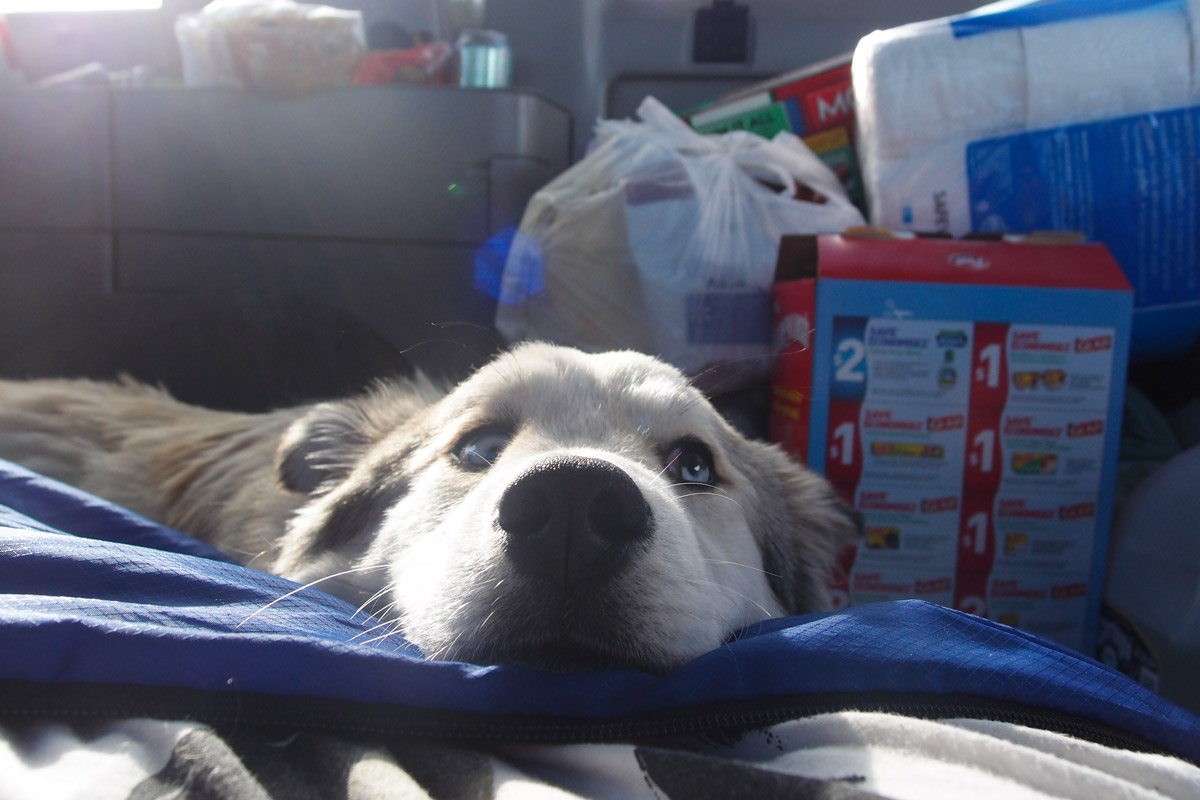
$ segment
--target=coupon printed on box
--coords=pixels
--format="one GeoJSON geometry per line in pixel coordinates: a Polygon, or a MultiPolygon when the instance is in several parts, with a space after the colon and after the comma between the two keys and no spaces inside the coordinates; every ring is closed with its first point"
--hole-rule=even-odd
{"type": "Polygon", "coordinates": [[[1014,406],[1061,408],[1081,407],[1102,409],[1106,407],[1111,389],[1113,351],[1115,344],[1115,331],[1110,327],[1083,327],[1059,325],[1012,325],[1004,351],[1005,369],[1009,376],[1008,404],[1014,406]]]}
{"type": "Polygon", "coordinates": [[[1086,575],[1092,559],[1092,548],[1095,535],[1097,505],[1093,494],[1082,494],[1075,497],[1030,494],[1002,493],[996,499],[992,511],[996,541],[995,567],[999,570],[1028,573],[1043,572],[1086,575]]]}
{"type": "Polygon", "coordinates": [[[879,401],[913,401],[962,405],[967,399],[969,384],[965,370],[971,351],[972,323],[955,320],[944,321],[886,317],[839,317],[834,319],[833,392],[835,397],[859,400],[868,403],[879,401]]]}
{"type": "MultiPolygon", "coordinates": [[[[934,576],[925,571],[908,567],[887,565],[876,569],[861,568],[850,575],[848,592],[840,593],[845,605],[916,598],[943,605],[950,605],[952,601],[953,577],[949,572],[934,576]]],[[[834,595],[840,595],[835,588],[834,595]]],[[[835,598],[835,607],[839,606],[835,598]]]]}
{"type": "Polygon", "coordinates": [[[784,238],[774,288],[777,357],[772,378],[771,438],[829,478],[863,514],[866,538],[841,556],[841,568],[830,587],[839,602],[854,603],[916,596],[1014,624],[1089,653],[1097,631],[1128,351],[1132,297],[1127,281],[1104,247],[1031,239],[991,241],[901,238],[871,234],[784,238]]]}
{"type": "Polygon", "coordinates": [[[864,538],[860,547],[843,553],[838,577],[831,588],[836,602],[841,606],[857,603],[917,597],[948,605],[953,599],[960,500],[957,495],[908,487],[860,485],[854,496],[854,503],[863,515],[864,538]]]}
{"type": "Polygon", "coordinates": [[[853,486],[861,481],[873,483],[936,485],[952,485],[961,478],[967,417],[962,409],[940,406],[931,407],[903,405],[866,404],[832,401],[829,418],[827,474],[833,481],[853,486]]]}
{"type": "Polygon", "coordinates": [[[1021,409],[1005,411],[1000,417],[998,428],[1002,479],[1001,488],[1051,492],[1099,491],[1104,463],[1107,419],[1103,409],[1087,409],[1072,413],[1039,411],[1034,413],[1021,409]]]}
{"type": "Polygon", "coordinates": [[[1087,607],[1090,586],[1086,574],[1035,573],[999,569],[990,576],[987,595],[988,617],[1002,623],[1021,628],[1078,650],[1088,647],[1095,637],[1095,631],[1085,629],[1088,618],[1087,607]]]}
{"type": "Polygon", "coordinates": [[[900,565],[922,568],[931,573],[951,575],[955,562],[960,499],[955,495],[909,488],[878,487],[860,486],[855,496],[855,506],[862,512],[865,536],[852,568],[868,570],[900,565]]]}

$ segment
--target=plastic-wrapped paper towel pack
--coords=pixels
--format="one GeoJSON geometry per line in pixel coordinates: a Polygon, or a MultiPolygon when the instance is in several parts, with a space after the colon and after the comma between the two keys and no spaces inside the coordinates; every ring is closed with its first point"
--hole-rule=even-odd
{"type": "Polygon", "coordinates": [[[1179,354],[1200,335],[1200,181],[1193,167],[1200,155],[1200,61],[1192,42],[1200,42],[1200,0],[1052,0],[985,7],[971,13],[872,33],[861,40],[852,60],[861,154],[872,222],[882,227],[961,235],[970,231],[1011,232],[1073,229],[1108,244],[1135,288],[1134,356],[1141,359],[1179,354]]]}

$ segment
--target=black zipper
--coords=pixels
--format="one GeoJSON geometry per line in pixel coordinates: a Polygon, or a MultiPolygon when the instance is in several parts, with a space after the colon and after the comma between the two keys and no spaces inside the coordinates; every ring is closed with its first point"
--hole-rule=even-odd
{"type": "Polygon", "coordinates": [[[21,718],[89,719],[143,717],[197,722],[228,733],[260,729],[276,732],[313,731],[356,737],[433,739],[465,743],[500,743],[513,742],[557,744],[640,741],[681,736],[730,736],[792,720],[840,711],[882,712],[926,719],[972,719],[1005,722],[1062,734],[1117,749],[1189,757],[1135,734],[1076,714],[976,696],[873,692],[782,696],[685,707],[614,718],[501,715],[314,698],[172,688],[0,681],[0,721],[21,718]]]}

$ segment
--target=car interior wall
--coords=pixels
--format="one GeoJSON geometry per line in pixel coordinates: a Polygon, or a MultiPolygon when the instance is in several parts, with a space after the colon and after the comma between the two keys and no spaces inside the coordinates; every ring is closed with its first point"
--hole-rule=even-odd
{"type": "Polygon", "coordinates": [[[531,0],[487,0],[486,25],[506,33],[513,51],[514,82],[541,91],[571,111],[575,121],[575,158],[585,153],[596,119],[630,117],[645,95],[653,95],[673,109],[683,109],[763,79],[851,51],[859,39],[872,30],[965,11],[980,4],[975,0],[921,0],[917,2],[892,3],[875,0],[847,0],[834,4],[816,0],[740,0],[751,12],[749,60],[745,63],[697,64],[691,57],[696,11],[711,4],[697,0],[567,0],[539,5],[538,14],[529,14],[531,0]]]}
{"type": "Polygon", "coordinates": [[[274,102],[231,91],[41,91],[12,93],[0,109],[0,374],[18,377],[65,375],[104,378],[122,372],[167,387],[189,402],[248,410],[345,393],[413,366],[454,378],[486,360],[502,343],[491,327],[496,299],[477,282],[477,250],[500,230],[516,225],[528,196],[569,164],[570,120],[563,108],[527,91],[468,93],[449,88],[371,87],[274,102]]]}
{"type": "MultiPolygon", "coordinates": [[[[575,121],[575,158],[582,156],[597,118],[631,116],[642,98],[652,94],[672,108],[685,108],[774,75],[852,51],[859,38],[872,30],[964,11],[979,5],[978,0],[917,0],[901,3],[853,0],[832,4],[817,0],[740,0],[750,10],[750,56],[744,63],[698,64],[691,60],[696,11],[711,5],[699,0],[482,0],[482,24],[507,34],[513,53],[514,83],[540,92],[569,109],[575,121]]],[[[176,15],[202,8],[207,0],[164,0],[162,11],[97,14],[15,14],[9,19],[27,75],[36,80],[95,60],[117,70],[145,63],[170,73],[179,69],[172,24],[176,15]]],[[[391,24],[452,38],[454,18],[448,10],[452,0],[331,0],[328,4],[362,11],[369,36],[374,26],[391,24]]]]}

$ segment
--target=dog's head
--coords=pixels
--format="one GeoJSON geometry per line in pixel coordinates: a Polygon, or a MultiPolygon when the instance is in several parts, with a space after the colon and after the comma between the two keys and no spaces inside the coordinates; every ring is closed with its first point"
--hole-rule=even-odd
{"type": "Polygon", "coordinates": [[[827,609],[825,582],[837,550],[858,535],[858,517],[820,477],[798,466],[775,447],[748,440],[730,427],[680,372],[653,358],[628,352],[593,355],[548,345],[524,345],[501,357],[444,396],[417,411],[410,393],[380,391],[346,403],[320,405],[292,426],[280,447],[279,469],[284,486],[313,496],[290,524],[276,569],[297,580],[315,580],[342,570],[354,570],[338,592],[361,600],[380,590],[378,607],[428,656],[485,663],[516,662],[556,668],[627,665],[661,672],[720,645],[732,632],[767,617],[827,609]]]}

